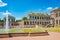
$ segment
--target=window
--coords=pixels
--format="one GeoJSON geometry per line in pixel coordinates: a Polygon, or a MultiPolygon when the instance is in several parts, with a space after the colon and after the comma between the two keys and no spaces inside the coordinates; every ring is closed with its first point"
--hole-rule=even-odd
{"type": "Polygon", "coordinates": [[[34,18],[34,16],[30,16],[30,19],[33,20],[34,18]]]}
{"type": "Polygon", "coordinates": [[[30,21],[30,25],[33,25],[33,23],[34,22],[30,21]]]}
{"type": "Polygon", "coordinates": [[[40,18],[41,20],[41,17],[40,18]]]}
{"type": "Polygon", "coordinates": [[[59,15],[60,17],[60,13],[59,11],[59,15]]]}
{"type": "Polygon", "coordinates": [[[25,24],[23,25],[29,25],[29,22],[27,21],[23,23],[25,24]]]}
{"type": "Polygon", "coordinates": [[[34,21],[32,21],[32,24],[34,24],[34,21]]]}
{"type": "Polygon", "coordinates": [[[35,18],[36,20],[36,15],[35,18]]]}
{"type": "Polygon", "coordinates": [[[35,23],[36,25],[36,20],[35,23]]]}
{"type": "Polygon", "coordinates": [[[41,25],[41,22],[40,23],[41,25]]]}
{"type": "Polygon", "coordinates": [[[26,25],[26,22],[24,22],[24,25],[26,25]]]}
{"type": "Polygon", "coordinates": [[[59,21],[59,26],[60,24],[60,19],[59,21]]]}
{"type": "Polygon", "coordinates": [[[56,20],[56,24],[58,24],[58,20],[56,20]]]}
{"type": "Polygon", "coordinates": [[[47,22],[44,23],[47,24],[47,22]]]}
{"type": "Polygon", "coordinates": [[[42,25],[44,25],[44,22],[42,22],[42,25]]]}
{"type": "Polygon", "coordinates": [[[39,19],[39,16],[37,16],[37,19],[39,19]]]}
{"type": "Polygon", "coordinates": [[[45,18],[46,17],[42,17],[43,21],[45,18]]]}
{"type": "Polygon", "coordinates": [[[29,25],[29,22],[27,22],[27,25],[29,25]]]}
{"type": "Polygon", "coordinates": [[[56,17],[58,17],[58,13],[56,13],[56,17]]]}
{"type": "Polygon", "coordinates": [[[43,17],[42,18],[43,20],[43,17]]]}
{"type": "Polygon", "coordinates": [[[37,22],[37,25],[39,25],[39,22],[37,22]]]}

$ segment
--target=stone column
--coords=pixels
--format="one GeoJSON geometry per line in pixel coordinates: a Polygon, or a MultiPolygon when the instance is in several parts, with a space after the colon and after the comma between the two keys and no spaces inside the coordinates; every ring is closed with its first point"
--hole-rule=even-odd
{"type": "Polygon", "coordinates": [[[53,20],[51,18],[50,23],[53,24],[53,20]]]}
{"type": "Polygon", "coordinates": [[[56,18],[55,21],[55,25],[54,25],[56,28],[56,18]]]}

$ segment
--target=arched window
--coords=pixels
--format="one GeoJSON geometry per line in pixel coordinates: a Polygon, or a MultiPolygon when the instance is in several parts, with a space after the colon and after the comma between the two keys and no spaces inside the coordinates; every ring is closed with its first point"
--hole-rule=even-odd
{"type": "Polygon", "coordinates": [[[34,18],[34,16],[30,16],[30,19],[33,20],[34,18]]]}
{"type": "Polygon", "coordinates": [[[56,17],[58,17],[58,13],[56,13],[56,17]]]}
{"type": "Polygon", "coordinates": [[[56,24],[58,24],[58,20],[56,20],[56,24]]]}

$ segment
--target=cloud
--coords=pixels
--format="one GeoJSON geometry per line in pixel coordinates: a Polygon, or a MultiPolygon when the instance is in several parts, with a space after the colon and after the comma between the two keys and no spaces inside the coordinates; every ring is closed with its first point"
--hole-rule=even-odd
{"type": "Polygon", "coordinates": [[[60,8],[58,7],[53,7],[55,8],[51,7],[47,7],[49,8],[46,8],[46,10],[54,10],[60,8]]]}
{"type": "Polygon", "coordinates": [[[51,11],[59,8],[60,7],[48,7],[43,11],[50,14],[51,11]]]}
{"type": "Polygon", "coordinates": [[[8,6],[7,5],[7,3],[2,2],[2,0],[0,0],[0,7],[8,6]]]}
{"type": "Polygon", "coordinates": [[[51,7],[49,7],[45,9],[49,10],[52,10],[54,8],[51,7]]]}

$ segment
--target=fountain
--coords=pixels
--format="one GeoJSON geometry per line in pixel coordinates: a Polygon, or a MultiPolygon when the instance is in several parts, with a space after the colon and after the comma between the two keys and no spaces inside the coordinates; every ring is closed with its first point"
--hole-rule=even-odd
{"type": "Polygon", "coordinates": [[[5,27],[6,31],[9,31],[9,22],[8,18],[9,12],[7,10],[5,14],[6,14],[6,29],[5,27]]]}
{"type": "MultiPolygon", "coordinates": [[[[8,31],[9,28],[8,17],[9,12],[7,10],[5,14],[7,14],[6,17],[6,30],[8,31]]],[[[2,0],[0,0],[0,7],[8,6],[7,5],[7,3],[2,2],[2,0]]]]}
{"type": "Polygon", "coordinates": [[[2,15],[5,15],[5,20],[6,18],[5,25],[5,31],[8,32],[10,27],[9,24],[9,20],[8,15],[9,15],[11,14],[7,11],[2,15]]]}

